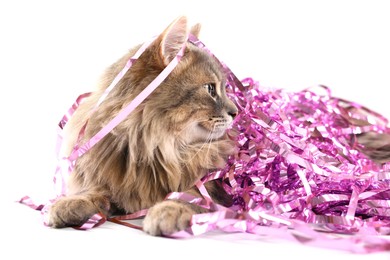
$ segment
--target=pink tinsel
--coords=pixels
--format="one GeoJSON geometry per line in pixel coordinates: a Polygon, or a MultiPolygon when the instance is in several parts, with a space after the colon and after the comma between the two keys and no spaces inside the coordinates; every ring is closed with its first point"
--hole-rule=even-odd
{"type": "Polygon", "coordinates": [[[224,178],[226,182],[225,188],[234,198],[234,205],[229,208],[218,207],[215,213],[198,215],[193,218],[192,227],[185,232],[178,232],[174,237],[200,234],[213,229],[221,229],[228,232],[245,232],[294,239],[304,243],[365,253],[390,249],[390,241],[383,237],[390,234],[390,163],[376,164],[361,152],[356,141],[356,134],[372,131],[380,133],[390,133],[387,120],[378,114],[357,104],[332,97],[329,89],[323,86],[294,93],[279,89],[273,90],[262,89],[252,78],[246,78],[239,84],[231,84],[228,88],[228,94],[239,108],[239,113],[229,133],[239,149],[237,155],[231,158],[223,171],[211,173],[203,182],[216,178],[224,178]]]}
{"type": "MultiPolygon", "coordinates": [[[[355,134],[368,131],[389,132],[390,129],[386,127],[387,121],[373,113],[366,115],[367,110],[363,110],[357,105],[332,97],[328,88],[325,94],[318,94],[309,89],[292,94],[282,90],[268,91],[261,90],[255,81],[248,79],[243,81],[246,88],[245,93],[231,91],[230,96],[240,106],[240,112],[231,131],[234,135],[240,150],[236,158],[232,158],[226,169],[226,174],[234,173],[234,182],[229,189],[236,199],[236,209],[245,211],[255,208],[267,212],[315,224],[316,228],[345,233],[354,233],[362,227],[377,227],[390,226],[390,204],[388,200],[390,194],[389,171],[389,163],[381,165],[375,163],[359,151],[359,145],[356,141],[355,134]],[[367,120],[364,126],[354,124],[354,119],[367,120]]],[[[389,230],[380,228],[377,233],[387,234],[389,230]]]]}

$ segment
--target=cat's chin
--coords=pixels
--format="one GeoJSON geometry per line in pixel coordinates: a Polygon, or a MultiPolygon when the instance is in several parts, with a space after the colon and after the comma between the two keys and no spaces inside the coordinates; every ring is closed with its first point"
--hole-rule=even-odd
{"type": "Polygon", "coordinates": [[[226,128],[218,128],[210,130],[201,125],[198,125],[195,130],[196,134],[194,136],[193,134],[194,141],[201,142],[206,142],[218,140],[223,137],[226,131],[226,128]]]}

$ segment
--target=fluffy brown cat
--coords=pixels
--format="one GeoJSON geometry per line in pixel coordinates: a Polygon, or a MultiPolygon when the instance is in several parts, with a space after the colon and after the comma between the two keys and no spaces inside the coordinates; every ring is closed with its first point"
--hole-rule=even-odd
{"type": "MultiPolygon", "coordinates": [[[[169,234],[187,227],[193,214],[204,212],[207,210],[179,200],[165,200],[166,195],[174,191],[181,191],[200,196],[194,184],[210,170],[223,167],[227,158],[234,149],[225,131],[231,124],[238,110],[233,102],[227,98],[225,90],[225,76],[221,64],[205,51],[187,42],[188,34],[198,35],[201,26],[195,25],[188,31],[186,17],[179,17],[165,29],[143,53],[99,107],[90,116],[90,111],[116,76],[140,46],[134,48],[107,69],[98,88],[77,110],[64,129],[64,138],[65,148],[62,152],[63,157],[69,155],[77,140],[81,128],[87,122],[86,128],[81,143],[87,141],[103,127],[146,87],[167,65],[175,56],[182,44],[186,44],[186,50],[178,65],[156,90],[135,109],[128,117],[92,148],[77,160],[68,184],[68,193],[56,201],[49,210],[48,225],[57,228],[80,225],[97,213],[108,215],[135,212],[142,209],[149,209],[143,223],[143,230],[152,235],[169,234]]],[[[215,201],[226,205],[232,200],[216,182],[208,182],[208,191],[215,201]]]]}

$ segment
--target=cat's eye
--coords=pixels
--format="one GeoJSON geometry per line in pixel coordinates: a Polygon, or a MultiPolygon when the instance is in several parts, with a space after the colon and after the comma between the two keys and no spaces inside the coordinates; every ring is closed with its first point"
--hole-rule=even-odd
{"type": "Polygon", "coordinates": [[[205,84],[204,87],[208,92],[210,95],[210,96],[214,98],[215,97],[217,93],[216,92],[216,85],[213,83],[207,83],[209,84],[205,84]]]}

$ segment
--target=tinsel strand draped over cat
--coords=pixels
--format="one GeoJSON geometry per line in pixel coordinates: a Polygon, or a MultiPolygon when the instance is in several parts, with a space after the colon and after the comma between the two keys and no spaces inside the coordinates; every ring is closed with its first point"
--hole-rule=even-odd
{"type": "MultiPolygon", "coordinates": [[[[186,43],[185,52],[178,65],[156,90],[148,97],[123,121],[86,153],[77,159],[74,169],[70,176],[67,194],[57,199],[49,210],[48,225],[57,228],[80,225],[97,213],[107,215],[131,213],[143,209],[149,209],[143,223],[143,230],[152,235],[170,234],[188,227],[193,214],[205,212],[204,208],[180,200],[164,200],[168,193],[175,191],[181,191],[198,196],[202,195],[193,185],[209,171],[223,167],[228,156],[234,152],[234,147],[226,132],[237,112],[237,108],[232,101],[228,99],[225,90],[225,75],[221,64],[207,52],[187,42],[188,33],[198,36],[200,29],[199,23],[188,30],[186,17],[179,17],[168,26],[141,55],[103,102],[94,110],[92,110],[105,90],[140,46],[135,47],[107,69],[97,89],[75,112],[64,129],[64,148],[61,152],[62,157],[68,157],[77,142],[83,143],[87,141],[103,127],[146,87],[167,65],[186,43]],[[85,124],[81,141],[79,134],[85,124]]],[[[217,181],[207,183],[208,192],[217,203],[229,206],[231,199],[217,181]]]]}

